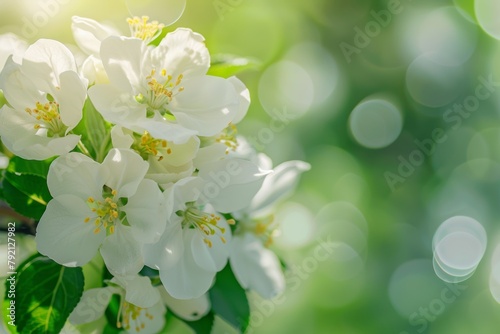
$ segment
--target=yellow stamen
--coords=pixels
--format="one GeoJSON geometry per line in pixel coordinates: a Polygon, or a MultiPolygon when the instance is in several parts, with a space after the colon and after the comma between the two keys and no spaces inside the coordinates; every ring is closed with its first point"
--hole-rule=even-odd
{"type": "Polygon", "coordinates": [[[127,19],[127,23],[129,24],[132,36],[138,38],[142,39],[148,43],[158,36],[161,31],[165,26],[157,21],[148,22],[150,17],[146,16],[142,16],[141,18],[137,17],[129,18],[127,19]]]}
{"type": "Polygon", "coordinates": [[[227,146],[226,153],[227,154],[228,154],[230,150],[235,151],[236,150],[238,146],[237,135],[238,132],[236,127],[234,124],[230,123],[220,134],[216,139],[217,142],[222,143],[227,146]]]}
{"type": "Polygon", "coordinates": [[[32,116],[39,122],[34,125],[34,129],[38,130],[43,129],[47,130],[46,134],[50,137],[57,136],[64,136],[67,128],[62,122],[60,117],[59,104],[54,101],[49,101],[44,104],[40,102],[36,102],[34,108],[25,108],[25,111],[32,116]]]}

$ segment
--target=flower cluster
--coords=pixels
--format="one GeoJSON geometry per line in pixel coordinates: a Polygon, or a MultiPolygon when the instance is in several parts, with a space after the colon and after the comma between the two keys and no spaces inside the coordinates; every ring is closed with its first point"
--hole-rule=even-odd
{"type": "MultiPolygon", "coordinates": [[[[164,26],[145,17],[128,19],[132,36],[123,36],[119,31],[87,18],[73,17],[72,29],[76,42],[87,58],[79,65],[68,48],[57,41],[41,39],[15,57],[9,57],[0,75],[0,87],[8,103],[0,109],[0,133],[3,144],[15,155],[28,160],[53,159],[47,177],[48,188],[52,197],[37,227],[36,240],[38,251],[64,266],[83,266],[99,255],[113,277],[102,290],[122,296],[118,324],[131,332],[155,332],[162,326],[155,315],[165,313],[164,305],[190,320],[201,317],[211,309],[206,294],[213,284],[216,274],[229,264],[241,286],[270,299],[283,290],[284,280],[279,259],[269,248],[276,228],[272,218],[272,206],[293,189],[301,172],[309,170],[309,164],[299,161],[290,161],[273,168],[270,158],[252,149],[242,136],[238,136],[236,126],[244,118],[250,103],[249,91],[237,77],[224,78],[207,75],[211,58],[201,35],[181,27],[161,38],[164,26]],[[78,130],[85,118],[100,122],[105,134],[100,134],[97,147],[87,147],[98,130],[90,127],[78,130]],[[159,271],[160,286],[153,287],[150,277],[139,274],[146,267],[159,271]]],[[[92,289],[84,292],[83,303],[100,289],[92,289]]],[[[73,323],[81,323],[77,308],[70,318],[73,323]]],[[[104,305],[95,315],[103,315],[104,305]]]]}

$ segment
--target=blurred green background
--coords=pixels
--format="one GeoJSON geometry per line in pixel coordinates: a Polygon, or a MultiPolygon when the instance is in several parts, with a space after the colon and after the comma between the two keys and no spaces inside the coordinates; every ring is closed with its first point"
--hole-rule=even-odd
{"type": "MultiPolygon", "coordinates": [[[[500,5],[496,0],[379,0],[188,0],[183,14],[183,0],[51,0],[0,0],[0,33],[13,32],[31,43],[40,38],[53,38],[69,44],[73,43],[70,26],[72,15],[87,17],[114,25],[128,35],[125,18],[131,15],[146,15],[169,24],[182,15],[170,28],[189,27],[205,36],[211,54],[230,54],[255,59],[261,65],[238,75],[251,91],[252,104],[246,119],[238,130],[276,163],[297,158],[312,163],[312,170],[304,174],[296,194],[280,207],[275,217],[282,225],[282,230],[273,247],[288,266],[286,295],[273,302],[265,302],[252,295],[253,315],[249,333],[454,333],[497,333],[500,326],[500,309],[490,290],[492,255],[500,236],[497,230],[500,194],[500,142],[499,101],[500,63],[499,59],[500,5]],[[458,285],[450,285],[437,278],[433,268],[432,236],[443,221],[457,215],[471,216],[482,224],[488,235],[486,251],[473,276],[458,285]],[[334,247],[321,248],[327,240],[334,242],[334,247]]],[[[215,333],[231,333],[231,329],[218,322],[215,333]]],[[[173,322],[170,327],[180,333],[188,330],[180,323],[173,322]]]]}

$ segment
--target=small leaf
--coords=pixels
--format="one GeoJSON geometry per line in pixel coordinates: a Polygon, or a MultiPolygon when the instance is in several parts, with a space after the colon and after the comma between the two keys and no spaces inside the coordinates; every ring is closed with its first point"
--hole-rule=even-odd
{"type": "Polygon", "coordinates": [[[217,274],[215,283],[209,292],[213,312],[237,328],[243,333],[246,329],[248,325],[250,316],[250,309],[245,290],[240,285],[237,281],[229,265],[227,265],[224,269],[217,274]]]}
{"type": "Polygon", "coordinates": [[[260,63],[258,61],[251,59],[224,54],[220,55],[212,55],[211,66],[207,74],[221,77],[228,78],[241,72],[246,70],[257,69],[260,67],[260,63]]]}
{"type": "Polygon", "coordinates": [[[191,329],[193,329],[196,334],[210,334],[214,323],[214,314],[211,312],[206,315],[200,319],[196,321],[188,321],[181,318],[169,310],[167,313],[167,324],[169,321],[168,317],[169,318],[170,316],[175,318],[183,322],[188,325],[191,329]]]}
{"type": "MultiPolygon", "coordinates": [[[[9,204],[12,209],[21,214],[27,217],[33,218],[39,221],[45,210],[46,205],[42,204],[39,200],[35,200],[36,194],[32,196],[26,194],[21,191],[15,186],[6,179],[2,180],[2,191],[4,200],[9,204]]],[[[47,201],[48,199],[44,200],[47,201]]]]}
{"type": "Polygon", "coordinates": [[[102,162],[107,151],[110,147],[110,136],[109,125],[95,108],[91,101],[87,99],[84,106],[82,119],[72,132],[82,136],[81,140],[91,156],[99,162],[102,162]]]}
{"type": "Polygon", "coordinates": [[[17,330],[21,333],[30,333],[34,334],[43,333],[59,333],[63,327],[68,317],[78,303],[83,292],[84,282],[84,276],[81,268],[72,268],[61,266],[48,258],[39,254],[37,254],[27,259],[19,268],[16,279],[16,320],[17,330]]]}
{"type": "Polygon", "coordinates": [[[12,157],[3,176],[2,185],[2,198],[17,212],[25,216],[39,220],[43,213],[48,202],[52,198],[48,189],[46,180],[50,164],[52,160],[41,161],[27,160],[17,157],[12,157]]]}
{"type": "Polygon", "coordinates": [[[50,165],[54,158],[49,159],[41,161],[31,160],[26,160],[16,156],[10,159],[7,169],[10,173],[33,175],[46,179],[49,169],[50,165]]]}

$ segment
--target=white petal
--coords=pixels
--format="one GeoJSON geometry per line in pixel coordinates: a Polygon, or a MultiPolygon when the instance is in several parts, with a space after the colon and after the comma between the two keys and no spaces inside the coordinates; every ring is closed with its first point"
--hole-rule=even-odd
{"type": "Polygon", "coordinates": [[[119,31],[109,26],[103,25],[96,21],[88,18],[73,16],[71,26],[74,39],[78,46],[86,53],[90,55],[98,56],[100,50],[101,42],[108,37],[114,35],[120,35],[119,31]]]}
{"type": "Polygon", "coordinates": [[[199,149],[196,157],[193,161],[195,167],[199,169],[199,167],[206,163],[214,161],[220,160],[226,157],[226,152],[227,146],[222,143],[217,142],[210,145],[199,149]]]}
{"type": "Polygon", "coordinates": [[[164,68],[175,78],[182,73],[186,77],[204,75],[207,71],[210,65],[210,56],[208,50],[205,45],[203,36],[188,29],[184,28],[177,28],[174,32],[167,34],[158,47],[152,52],[152,56],[162,61],[162,68],[164,68]]]}
{"type": "MultiPolygon", "coordinates": [[[[197,298],[206,293],[211,286],[215,275],[215,271],[208,271],[198,266],[194,260],[191,247],[185,247],[183,256],[170,270],[160,270],[160,277],[163,284],[168,293],[173,297],[179,299],[192,299],[197,298]]],[[[183,240],[186,245],[191,244],[191,240],[196,232],[188,229],[184,231],[183,240]]]]}
{"type": "Polygon", "coordinates": [[[121,149],[112,149],[108,154],[102,163],[103,167],[109,171],[109,176],[105,184],[118,192],[117,197],[130,197],[135,194],[137,188],[144,177],[148,169],[148,163],[141,158],[138,154],[131,150],[121,149]]]}
{"type": "Polygon", "coordinates": [[[187,163],[192,161],[196,155],[200,144],[200,139],[196,136],[191,136],[189,140],[182,144],[168,143],[168,147],[171,149],[171,153],[165,156],[164,157],[163,161],[168,164],[174,166],[181,166],[187,163]]]}
{"type": "Polygon", "coordinates": [[[216,271],[220,271],[226,266],[230,252],[230,246],[232,239],[231,229],[224,217],[220,216],[220,221],[218,222],[218,226],[224,229],[224,233],[221,235],[224,239],[224,242],[220,236],[215,236],[211,238],[212,243],[212,247],[208,250],[216,266],[216,271]]]}
{"type": "Polygon", "coordinates": [[[106,265],[110,272],[115,276],[125,276],[137,274],[144,267],[143,257],[140,244],[136,241],[130,228],[122,225],[116,227],[114,233],[106,237],[101,247],[100,251],[106,265]]]}
{"type": "Polygon", "coordinates": [[[129,149],[132,145],[134,143],[133,132],[120,126],[116,125],[111,130],[111,138],[113,145],[114,148],[127,149],[129,149]]]}
{"type": "Polygon", "coordinates": [[[167,121],[163,119],[153,119],[144,117],[136,120],[134,124],[128,127],[136,132],[141,133],[147,130],[154,138],[167,140],[177,144],[181,144],[185,143],[189,140],[195,135],[196,135],[196,131],[191,129],[186,128],[178,124],[167,121]]]}
{"type": "Polygon", "coordinates": [[[128,202],[122,209],[126,214],[127,219],[130,225],[135,238],[142,243],[154,243],[158,241],[163,233],[167,222],[167,214],[170,214],[172,209],[172,203],[165,202],[163,195],[158,186],[154,181],[144,179],[139,185],[134,195],[129,198],[128,202]]]}
{"type": "Polygon", "coordinates": [[[104,183],[108,176],[107,171],[102,168],[99,164],[90,158],[80,153],[71,152],[54,160],[50,166],[47,181],[48,187],[53,197],[69,194],[76,196],[85,201],[90,197],[95,197],[96,201],[101,196],[104,183]]]}
{"type": "Polygon", "coordinates": [[[172,166],[162,161],[158,161],[158,158],[150,156],[148,160],[150,167],[147,174],[146,173],[146,178],[153,180],[158,183],[162,187],[166,187],[170,183],[174,183],[184,178],[191,176],[195,170],[193,165],[190,161],[184,165],[178,166],[172,166]]]}
{"type": "Polygon", "coordinates": [[[60,113],[62,122],[68,127],[68,131],[72,130],[80,121],[82,117],[82,110],[87,94],[87,83],[83,81],[76,72],[67,71],[62,73],[60,76],[60,84],[61,82],[60,90],[56,91],[55,100],[60,104],[60,113]]]}
{"type": "Polygon", "coordinates": [[[90,85],[99,84],[109,84],[109,79],[101,59],[92,55],[86,58],[81,67],[81,73],[88,81],[90,85]]]}
{"type": "Polygon", "coordinates": [[[310,169],[310,164],[302,161],[288,161],[277,166],[272,174],[268,175],[264,181],[262,187],[253,199],[250,206],[250,207],[246,210],[254,215],[258,215],[260,211],[264,211],[281,199],[289,194],[296,186],[298,182],[300,174],[310,169]]]}
{"type": "Polygon", "coordinates": [[[57,196],[49,202],[45,211],[37,227],[36,242],[39,252],[47,256],[60,264],[67,266],[82,266],[91,260],[95,255],[99,246],[102,242],[104,238],[104,233],[93,234],[94,225],[90,222],[84,223],[85,218],[92,215],[91,210],[83,200],[73,195],[57,196]]]}
{"type": "Polygon", "coordinates": [[[13,108],[24,113],[27,107],[31,108],[35,107],[36,102],[44,101],[45,97],[43,93],[39,91],[39,87],[34,84],[30,76],[25,75],[21,70],[21,66],[18,64],[10,57],[7,61],[4,68],[0,73],[0,88],[3,92],[6,99],[13,108]]]}
{"type": "Polygon", "coordinates": [[[200,136],[213,136],[224,130],[233,119],[238,111],[239,105],[238,95],[230,81],[224,78],[209,76],[203,76],[181,81],[184,90],[175,96],[169,106],[172,112],[175,116],[179,124],[189,129],[197,131],[200,136]]]}
{"type": "Polygon", "coordinates": [[[130,303],[136,306],[143,308],[147,308],[151,307],[160,301],[160,294],[158,290],[152,286],[150,278],[137,275],[133,275],[135,276],[123,277],[116,276],[110,281],[118,284],[124,288],[126,292],[125,296],[125,300],[130,303]]]}
{"type": "Polygon", "coordinates": [[[46,92],[53,92],[54,87],[61,87],[60,76],[63,72],[70,71],[77,72],[76,62],[72,53],[64,44],[54,40],[44,39],[40,39],[30,46],[26,51],[23,58],[22,67],[22,71],[27,75],[34,80],[39,90],[46,92]]]}
{"type": "Polygon", "coordinates": [[[164,233],[158,242],[154,244],[147,244],[143,246],[145,264],[150,267],[159,270],[170,270],[171,267],[178,262],[183,255],[184,251],[184,244],[182,230],[180,220],[165,229],[164,233]]]}
{"type": "Polygon", "coordinates": [[[231,267],[238,281],[243,288],[253,290],[260,294],[263,298],[270,299],[278,295],[283,292],[285,285],[285,280],[281,268],[279,260],[273,252],[265,248],[260,240],[249,232],[242,236],[234,236],[231,246],[231,252],[230,261],[231,267]]]}
{"type": "Polygon", "coordinates": [[[185,207],[185,203],[192,202],[196,201],[199,197],[203,188],[205,181],[199,177],[189,177],[178,181],[174,185],[173,190],[172,188],[174,199],[174,211],[181,210],[185,207]]]}
{"type": "Polygon", "coordinates": [[[204,316],[209,312],[211,308],[211,304],[207,294],[205,294],[195,299],[181,300],[173,298],[165,289],[160,287],[159,290],[161,295],[162,301],[166,304],[168,308],[178,316],[185,320],[190,321],[194,321],[198,320],[204,316]]]}
{"type": "Polygon", "coordinates": [[[143,56],[146,52],[146,47],[141,39],[112,36],[102,41],[100,53],[102,61],[111,83],[125,93],[134,91],[134,87],[138,87],[141,83],[141,77],[142,73],[141,68],[143,56]]]}
{"type": "Polygon", "coordinates": [[[26,42],[22,40],[16,35],[12,33],[5,33],[0,35],[0,70],[2,69],[6,62],[8,58],[12,55],[14,60],[20,64],[23,55],[28,46],[26,42]]]}
{"type": "Polygon", "coordinates": [[[194,260],[198,266],[208,271],[217,272],[216,264],[209,251],[209,248],[205,242],[203,241],[204,237],[199,231],[195,231],[198,232],[194,234],[191,241],[191,249],[193,256],[194,260]]]}
{"type": "Polygon", "coordinates": [[[69,320],[72,324],[77,325],[91,322],[96,320],[103,316],[106,309],[111,299],[112,295],[112,290],[108,288],[95,288],[84,291],[79,303],[70,315],[69,320]]]}
{"type": "Polygon", "coordinates": [[[257,166],[251,162],[240,159],[227,159],[219,161],[211,162],[205,164],[199,168],[199,177],[205,180],[206,184],[203,189],[201,198],[212,205],[217,211],[225,213],[230,212],[237,211],[249,205],[252,199],[260,188],[263,182],[265,177],[270,172],[264,172],[257,166]]]}
{"type": "Polygon", "coordinates": [[[230,81],[239,97],[239,105],[237,113],[235,113],[232,123],[235,124],[239,123],[245,116],[247,112],[251,102],[250,97],[250,93],[248,89],[241,80],[234,76],[227,79],[230,81]]]}

